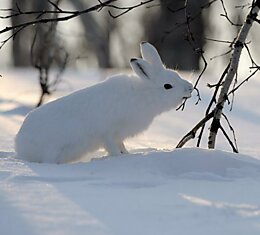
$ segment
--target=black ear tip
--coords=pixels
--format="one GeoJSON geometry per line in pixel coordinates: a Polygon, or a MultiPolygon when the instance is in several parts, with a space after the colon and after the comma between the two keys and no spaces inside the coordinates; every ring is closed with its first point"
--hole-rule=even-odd
{"type": "Polygon", "coordinates": [[[130,62],[133,62],[137,60],[136,58],[132,58],[131,57],[130,62]]]}

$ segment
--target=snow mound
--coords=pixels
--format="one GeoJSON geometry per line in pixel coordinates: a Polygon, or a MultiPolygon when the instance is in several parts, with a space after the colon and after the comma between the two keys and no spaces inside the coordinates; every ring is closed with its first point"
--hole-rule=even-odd
{"type": "Polygon", "coordinates": [[[51,164],[27,162],[15,159],[12,152],[0,152],[0,204],[2,215],[0,223],[0,233],[14,235],[22,234],[35,235],[62,234],[67,235],[92,235],[96,234],[111,235],[186,234],[209,234],[213,235],[248,234],[258,235],[260,230],[257,224],[260,218],[259,190],[260,165],[259,161],[247,156],[220,151],[194,148],[186,148],[167,152],[157,151],[145,153],[131,154],[119,157],[106,157],[85,163],[65,164],[51,164]]]}
{"type": "MultiPolygon", "coordinates": [[[[3,168],[7,162],[11,162],[19,167],[20,164],[25,165],[37,173],[37,176],[25,175],[20,177],[24,178],[42,181],[54,181],[58,182],[67,181],[81,181],[95,179],[109,179],[119,181],[134,181],[138,182],[153,179],[168,179],[172,177],[199,178],[209,180],[233,179],[235,178],[260,176],[260,161],[249,156],[216,150],[210,150],[195,148],[185,148],[166,152],[164,151],[155,151],[147,153],[143,153],[131,154],[114,157],[108,157],[98,158],[86,163],[62,164],[43,164],[31,163],[10,158],[2,159],[3,168]]],[[[9,155],[2,152],[3,156],[9,155]]],[[[19,173],[16,178],[20,178],[19,173]]]]}

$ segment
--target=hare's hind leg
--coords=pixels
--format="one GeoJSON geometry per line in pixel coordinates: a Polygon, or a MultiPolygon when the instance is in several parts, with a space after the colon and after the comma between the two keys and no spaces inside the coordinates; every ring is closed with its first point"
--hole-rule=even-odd
{"type": "Polygon", "coordinates": [[[119,145],[120,150],[121,154],[128,154],[128,152],[126,148],[125,147],[124,143],[122,142],[120,142],[119,145]]]}
{"type": "Polygon", "coordinates": [[[119,142],[111,140],[107,141],[106,140],[105,148],[108,153],[109,156],[117,156],[123,154],[127,154],[128,152],[125,147],[123,142],[119,142]]]}

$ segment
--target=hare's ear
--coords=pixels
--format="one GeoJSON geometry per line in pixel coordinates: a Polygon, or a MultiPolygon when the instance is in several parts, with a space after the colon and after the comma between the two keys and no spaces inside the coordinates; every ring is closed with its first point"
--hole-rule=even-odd
{"type": "Polygon", "coordinates": [[[133,71],[140,77],[146,79],[151,79],[151,76],[153,72],[153,69],[151,65],[147,62],[142,59],[133,58],[130,60],[130,64],[131,66],[133,71]]]}
{"type": "Polygon", "coordinates": [[[143,58],[143,59],[147,61],[158,68],[162,68],[163,66],[163,64],[161,60],[160,56],[157,51],[156,48],[149,43],[147,42],[142,42],[140,45],[141,54],[143,58]]]}

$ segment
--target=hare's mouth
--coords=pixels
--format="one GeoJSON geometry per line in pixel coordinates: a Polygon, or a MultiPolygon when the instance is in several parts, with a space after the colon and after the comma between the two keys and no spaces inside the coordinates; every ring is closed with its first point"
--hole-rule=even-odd
{"type": "Polygon", "coordinates": [[[185,99],[191,98],[192,94],[191,96],[193,89],[193,87],[190,87],[186,89],[184,93],[185,95],[182,97],[185,99]]]}

